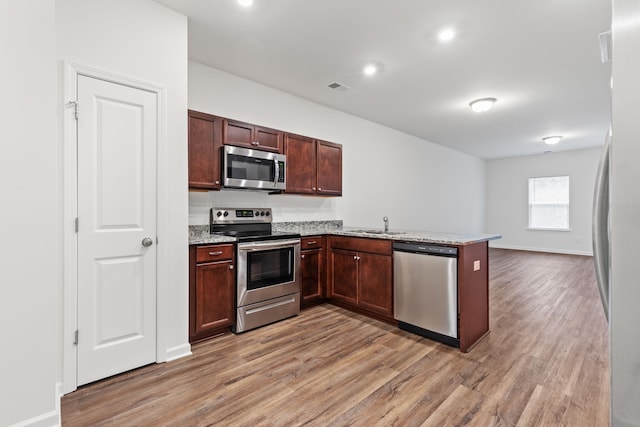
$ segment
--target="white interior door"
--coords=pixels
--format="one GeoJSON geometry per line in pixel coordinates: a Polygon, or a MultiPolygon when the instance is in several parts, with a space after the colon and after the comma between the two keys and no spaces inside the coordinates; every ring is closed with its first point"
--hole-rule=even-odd
{"type": "Polygon", "coordinates": [[[156,361],[156,157],[157,135],[157,95],[154,93],[85,76],[79,75],[77,82],[78,124],[78,305],[77,384],[81,385],[156,361]]]}

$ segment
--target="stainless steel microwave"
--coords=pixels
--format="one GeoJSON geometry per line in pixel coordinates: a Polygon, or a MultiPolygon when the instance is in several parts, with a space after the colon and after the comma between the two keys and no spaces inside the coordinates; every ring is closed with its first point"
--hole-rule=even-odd
{"type": "Polygon", "coordinates": [[[285,155],[276,153],[227,145],[223,146],[223,186],[229,188],[233,188],[263,190],[270,191],[286,189],[285,166],[286,159],[285,155]]]}

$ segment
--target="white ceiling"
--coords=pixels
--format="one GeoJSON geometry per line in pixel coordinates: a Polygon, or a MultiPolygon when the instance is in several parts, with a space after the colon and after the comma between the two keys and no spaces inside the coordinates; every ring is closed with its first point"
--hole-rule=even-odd
{"type": "Polygon", "coordinates": [[[437,143],[486,159],[517,156],[601,146],[609,125],[611,63],[602,64],[600,55],[599,34],[610,29],[611,0],[256,0],[253,7],[245,9],[234,0],[155,0],[189,17],[189,55],[190,59],[437,143]],[[468,104],[472,99],[493,96],[499,100],[491,111],[481,114],[472,112],[468,104]],[[368,60],[382,64],[383,70],[373,77],[364,77],[360,70],[368,60]],[[447,44],[437,41],[437,32],[446,27],[453,27],[458,35],[447,44]],[[541,137],[557,134],[565,136],[559,145],[551,147],[542,143],[541,137]],[[341,93],[326,87],[331,82],[340,82],[353,90],[341,93]]]}

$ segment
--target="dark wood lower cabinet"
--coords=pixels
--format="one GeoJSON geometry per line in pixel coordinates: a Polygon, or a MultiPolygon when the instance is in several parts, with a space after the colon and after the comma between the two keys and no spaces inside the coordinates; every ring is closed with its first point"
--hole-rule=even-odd
{"type": "Polygon", "coordinates": [[[325,238],[321,236],[306,237],[301,239],[301,262],[300,266],[301,276],[301,308],[308,307],[320,303],[324,300],[325,292],[325,260],[326,256],[324,245],[325,238]]]}
{"type": "Polygon", "coordinates": [[[315,300],[319,300],[323,298],[322,285],[323,270],[324,266],[323,257],[324,251],[321,249],[316,249],[314,250],[306,251],[301,254],[301,274],[302,278],[301,291],[302,296],[301,301],[302,306],[307,306],[315,300]]]}
{"type": "Polygon", "coordinates": [[[328,268],[328,296],[329,300],[363,313],[393,323],[393,276],[392,247],[391,241],[378,239],[352,238],[332,235],[329,239],[328,268]]]}
{"type": "Polygon", "coordinates": [[[235,277],[233,245],[210,245],[206,246],[190,246],[190,290],[189,294],[190,310],[189,341],[193,342],[201,340],[226,331],[235,323],[235,277]]]}
{"type": "Polygon", "coordinates": [[[358,282],[358,305],[364,309],[380,313],[384,315],[393,316],[393,296],[392,257],[388,255],[379,255],[375,254],[359,253],[358,264],[359,275],[358,282]]]}
{"type": "Polygon", "coordinates": [[[331,249],[330,256],[329,299],[340,301],[348,304],[357,305],[358,301],[358,274],[357,253],[338,249],[331,249]]]}
{"type": "MultiPolygon", "coordinates": [[[[301,285],[301,308],[308,307],[325,301],[394,324],[398,323],[393,317],[393,269],[392,244],[391,240],[335,236],[311,236],[300,239],[302,248],[300,263],[301,285]]],[[[190,273],[189,282],[189,336],[190,342],[198,341],[226,331],[235,323],[235,252],[233,244],[191,246],[189,250],[190,273]]],[[[460,351],[467,352],[483,337],[489,332],[488,255],[488,242],[481,242],[458,246],[458,306],[460,351]]]]}

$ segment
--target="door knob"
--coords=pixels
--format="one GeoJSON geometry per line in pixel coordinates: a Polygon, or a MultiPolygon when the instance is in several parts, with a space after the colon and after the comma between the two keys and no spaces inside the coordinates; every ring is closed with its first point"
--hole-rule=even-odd
{"type": "Polygon", "coordinates": [[[142,238],[142,246],[147,247],[151,246],[153,244],[153,240],[151,238],[147,237],[146,236],[143,240],[142,238]]]}

